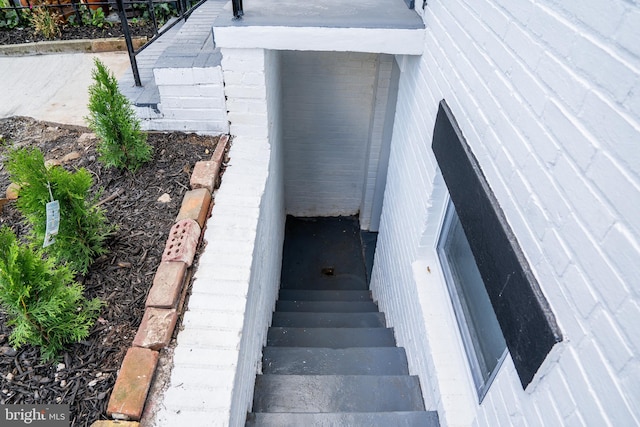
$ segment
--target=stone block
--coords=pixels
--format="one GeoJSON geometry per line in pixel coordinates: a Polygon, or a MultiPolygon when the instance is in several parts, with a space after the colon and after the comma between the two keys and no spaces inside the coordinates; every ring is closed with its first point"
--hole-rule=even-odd
{"type": "Polygon", "coordinates": [[[159,354],[155,351],[149,349],[137,347],[131,347],[128,350],[123,361],[107,407],[107,414],[115,419],[139,421],[141,416],[149,389],[155,370],[159,354]]]}
{"type": "Polygon", "coordinates": [[[148,295],[145,306],[149,307],[168,308],[173,308],[177,302],[182,288],[187,268],[186,263],[178,261],[176,262],[161,262],[155,274],[153,284],[148,295]]]}
{"type": "Polygon", "coordinates": [[[158,350],[168,345],[175,327],[178,316],[175,309],[168,309],[149,307],[145,310],[144,315],[133,342],[134,346],[158,350]]]}
{"type": "Polygon", "coordinates": [[[196,220],[201,229],[204,225],[209,213],[209,209],[211,201],[211,192],[205,188],[199,188],[186,192],[182,202],[181,208],[175,221],[180,221],[186,219],[196,220]]]}
{"type": "Polygon", "coordinates": [[[20,185],[15,183],[10,183],[6,190],[6,198],[10,200],[14,200],[18,198],[20,189],[21,187],[20,185]]]}
{"type": "Polygon", "coordinates": [[[164,262],[183,262],[190,267],[195,256],[200,235],[201,229],[197,222],[192,219],[184,219],[177,222],[171,229],[169,235],[161,261],[164,262]]]}
{"type": "MultiPolygon", "coordinates": [[[[91,45],[90,50],[93,52],[102,52],[125,51],[127,50],[125,38],[107,38],[105,39],[97,39],[90,41],[91,45]]],[[[144,45],[148,40],[146,36],[141,37],[132,37],[132,42],[134,49],[137,49],[144,45]]]]}

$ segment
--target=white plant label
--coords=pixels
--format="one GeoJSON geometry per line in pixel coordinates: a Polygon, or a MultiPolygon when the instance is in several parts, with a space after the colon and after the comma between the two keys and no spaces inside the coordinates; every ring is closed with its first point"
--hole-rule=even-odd
{"type": "Polygon", "coordinates": [[[59,201],[55,200],[46,204],[46,224],[45,237],[43,245],[43,248],[52,245],[55,241],[54,236],[58,234],[59,229],[60,217],[60,210],[59,201]]]}

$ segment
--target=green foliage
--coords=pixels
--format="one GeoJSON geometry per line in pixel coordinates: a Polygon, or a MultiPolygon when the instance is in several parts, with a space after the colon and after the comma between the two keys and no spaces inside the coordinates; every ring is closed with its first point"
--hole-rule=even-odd
{"type": "Polygon", "coordinates": [[[21,17],[16,9],[9,8],[10,6],[8,0],[0,0],[0,29],[11,29],[15,28],[19,26],[21,22],[21,17]]]}
{"type": "MultiPolygon", "coordinates": [[[[166,23],[169,18],[179,15],[175,3],[154,3],[153,9],[156,21],[158,26],[160,27],[166,23]]],[[[151,21],[151,16],[148,4],[146,3],[132,3],[132,9],[137,10],[143,11],[140,20],[144,22],[145,21],[151,21]]]]}
{"type": "Polygon", "coordinates": [[[40,34],[47,39],[52,39],[61,35],[60,27],[61,27],[63,20],[61,15],[55,11],[50,11],[46,6],[41,6],[33,8],[31,15],[31,23],[34,28],[34,34],[40,34]]]}
{"type": "Polygon", "coordinates": [[[113,24],[107,20],[104,12],[102,8],[100,8],[93,10],[88,7],[84,4],[81,4],[77,6],[80,17],[80,22],[78,22],[78,19],[75,13],[68,16],[67,19],[68,24],[72,26],[77,26],[81,25],[88,26],[92,26],[100,28],[104,28],[106,26],[112,26],[113,24]]]}
{"type": "Polygon", "coordinates": [[[0,0],[0,29],[6,28],[7,29],[11,29],[17,27],[20,23],[20,16],[17,10],[12,8],[12,4],[7,0],[0,0]]]}
{"type": "Polygon", "coordinates": [[[115,77],[100,60],[95,59],[95,68],[92,73],[94,83],[89,88],[89,116],[85,118],[89,126],[101,140],[97,148],[100,155],[99,160],[108,167],[126,168],[134,173],[143,163],[151,160],[152,148],[146,141],[146,135],[140,129],[140,122],[137,118],[127,98],[119,91],[115,77]]]}
{"type": "Polygon", "coordinates": [[[106,18],[104,12],[102,8],[97,8],[99,9],[91,10],[90,14],[91,18],[89,24],[91,25],[99,28],[103,28],[107,23],[106,18]]]}
{"type": "Polygon", "coordinates": [[[90,173],[85,168],[72,173],[59,166],[47,168],[44,163],[44,157],[40,149],[24,149],[10,150],[7,163],[11,181],[21,186],[16,206],[32,227],[31,240],[41,247],[45,238],[46,224],[46,205],[52,198],[60,203],[60,219],[59,230],[54,244],[46,248],[47,253],[62,262],[66,262],[75,270],[85,273],[96,256],[106,253],[105,241],[113,228],[107,225],[104,210],[92,206],[99,195],[90,200],[89,191],[93,183],[90,173]]]}
{"type": "Polygon", "coordinates": [[[32,251],[28,246],[19,244],[14,234],[7,226],[0,228],[0,303],[10,318],[8,324],[14,327],[10,337],[11,344],[17,348],[24,344],[31,344],[40,347],[41,357],[44,361],[53,360],[65,345],[86,338],[98,315],[101,303],[98,299],[88,300],[83,296],[83,289],[81,285],[73,281],[73,274],[69,268],[63,265],[56,266],[53,260],[44,258],[41,250],[32,251]]]}

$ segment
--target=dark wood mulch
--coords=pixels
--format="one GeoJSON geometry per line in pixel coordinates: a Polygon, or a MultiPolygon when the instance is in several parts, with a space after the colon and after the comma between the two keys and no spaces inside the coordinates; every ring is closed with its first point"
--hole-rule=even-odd
{"type": "MultiPolygon", "coordinates": [[[[109,253],[96,261],[86,276],[76,278],[84,285],[87,298],[99,297],[105,303],[99,319],[86,340],[68,347],[57,362],[41,363],[38,349],[28,346],[17,349],[11,348],[8,339],[11,331],[5,324],[6,316],[0,311],[0,404],[42,404],[65,403],[71,406],[71,426],[87,426],[99,419],[106,419],[106,406],[123,357],[136,332],[144,311],[145,300],[161,257],[167,237],[188,187],[191,170],[196,161],[210,158],[218,138],[179,133],[149,134],[149,141],[154,150],[153,160],[141,168],[135,175],[104,167],[96,161],[95,138],[77,142],[86,129],[45,123],[21,117],[0,120],[0,164],[4,163],[4,156],[7,146],[39,146],[47,159],[62,159],[67,153],[77,153],[81,157],[63,164],[68,168],[85,167],[94,175],[94,188],[103,187],[105,198],[117,193],[123,193],[103,205],[110,223],[117,224],[118,230],[108,241],[109,253]],[[157,200],[164,193],[170,194],[171,202],[162,203],[157,200]]],[[[20,233],[26,232],[14,204],[8,203],[0,215],[0,226],[7,224],[20,233]]],[[[4,197],[4,192],[9,183],[7,168],[0,165],[0,197],[4,197]]]]}
{"type": "MultiPolygon", "coordinates": [[[[120,37],[123,36],[122,28],[120,23],[115,23],[112,25],[106,25],[102,28],[91,26],[74,26],[66,25],[61,28],[61,36],[53,40],[66,40],[89,39],[120,37]]],[[[39,34],[34,34],[33,28],[28,28],[0,29],[0,45],[28,43],[48,40],[39,34]]],[[[154,35],[154,28],[152,24],[148,22],[141,22],[136,24],[130,23],[129,29],[132,36],[147,36],[150,40],[154,35]]]]}

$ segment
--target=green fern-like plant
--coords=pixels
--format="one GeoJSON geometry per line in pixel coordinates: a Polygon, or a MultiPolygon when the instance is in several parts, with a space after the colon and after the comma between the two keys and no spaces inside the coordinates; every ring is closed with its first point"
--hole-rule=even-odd
{"type": "Polygon", "coordinates": [[[85,119],[90,127],[96,134],[100,141],[97,148],[100,155],[99,159],[105,166],[128,170],[134,172],[144,163],[150,160],[152,151],[151,147],[146,141],[146,135],[140,130],[140,122],[137,118],[127,98],[119,91],[116,78],[99,59],[95,59],[95,67],[92,73],[93,83],[89,88],[90,97],[88,107],[90,114],[85,119]]]}
{"type": "Polygon", "coordinates": [[[46,230],[46,204],[52,200],[58,200],[60,205],[60,216],[59,231],[55,238],[55,243],[46,248],[46,252],[60,261],[68,263],[74,270],[85,273],[96,256],[106,253],[106,239],[113,230],[107,223],[104,211],[94,205],[100,194],[91,197],[89,191],[94,181],[88,171],[83,168],[71,173],[60,166],[45,167],[43,152],[36,148],[32,149],[22,148],[9,152],[7,165],[11,181],[20,185],[17,208],[32,226],[31,240],[40,247],[44,242],[46,230]]]}
{"type": "Polygon", "coordinates": [[[90,328],[95,322],[102,304],[98,299],[89,300],[84,297],[82,286],[73,280],[73,273],[66,265],[55,265],[53,258],[44,258],[41,250],[32,250],[26,245],[20,244],[11,230],[5,226],[0,229],[0,304],[10,319],[8,323],[13,329],[10,338],[11,345],[17,348],[25,344],[31,344],[40,347],[41,357],[44,361],[54,360],[65,345],[82,340],[89,335],[90,328]]]}

